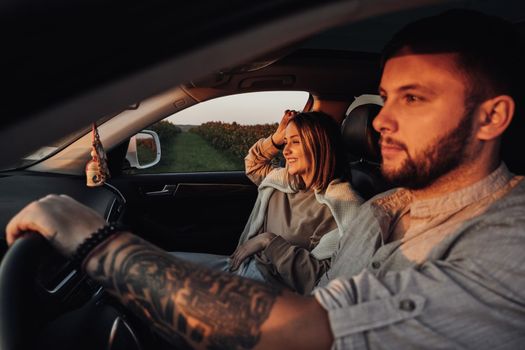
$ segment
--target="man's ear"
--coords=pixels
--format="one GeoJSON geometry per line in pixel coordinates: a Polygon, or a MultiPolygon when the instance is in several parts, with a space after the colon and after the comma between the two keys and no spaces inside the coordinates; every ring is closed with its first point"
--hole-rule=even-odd
{"type": "Polygon", "coordinates": [[[482,103],[479,109],[479,127],[477,133],[478,139],[488,141],[497,138],[506,130],[513,118],[515,107],[515,103],[512,97],[505,95],[500,95],[482,103]]]}

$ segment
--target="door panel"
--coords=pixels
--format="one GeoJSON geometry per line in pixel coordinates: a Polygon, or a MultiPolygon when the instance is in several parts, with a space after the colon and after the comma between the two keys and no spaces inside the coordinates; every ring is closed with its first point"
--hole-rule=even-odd
{"type": "Polygon", "coordinates": [[[253,206],[257,193],[256,186],[245,176],[244,172],[210,172],[208,173],[178,174],[155,174],[125,175],[111,181],[111,184],[118,188],[127,199],[125,221],[139,235],[169,251],[189,251],[219,254],[232,254],[253,206]]]}

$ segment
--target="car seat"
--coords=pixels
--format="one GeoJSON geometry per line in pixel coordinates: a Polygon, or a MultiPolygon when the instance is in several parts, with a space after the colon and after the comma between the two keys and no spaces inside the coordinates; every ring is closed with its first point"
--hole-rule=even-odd
{"type": "Polygon", "coordinates": [[[518,103],[524,99],[520,99],[525,93],[522,92],[518,97],[516,109],[514,118],[502,137],[501,155],[502,159],[508,167],[510,171],[518,175],[525,175],[525,158],[523,155],[522,151],[525,145],[524,134],[525,136],[525,108],[518,103]]]}
{"type": "Polygon", "coordinates": [[[350,181],[354,189],[366,200],[381,192],[385,191],[388,188],[380,172],[380,152],[378,143],[379,137],[379,133],[374,130],[372,126],[372,122],[374,118],[379,112],[382,107],[383,102],[379,95],[361,95],[354,100],[347,110],[346,115],[341,127],[343,143],[347,154],[348,160],[347,172],[350,176],[350,181]]]}

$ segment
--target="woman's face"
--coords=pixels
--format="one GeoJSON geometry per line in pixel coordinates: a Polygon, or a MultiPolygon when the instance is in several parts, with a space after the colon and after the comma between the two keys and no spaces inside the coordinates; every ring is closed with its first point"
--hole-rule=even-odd
{"type": "Polygon", "coordinates": [[[305,152],[305,147],[294,122],[290,122],[285,129],[285,146],[283,150],[283,154],[286,160],[288,172],[291,175],[299,175],[303,177],[308,174],[310,167],[310,161],[305,152]]]}

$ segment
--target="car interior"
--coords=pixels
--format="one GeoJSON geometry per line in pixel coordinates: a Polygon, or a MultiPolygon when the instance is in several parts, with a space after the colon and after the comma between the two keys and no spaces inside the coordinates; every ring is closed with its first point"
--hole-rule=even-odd
{"type": "MultiPolygon", "coordinates": [[[[304,29],[284,42],[278,41],[270,51],[264,46],[247,56],[242,52],[232,65],[210,64],[206,71],[187,78],[187,71],[166,80],[159,70],[155,87],[141,86],[136,93],[112,95],[116,85],[98,85],[98,96],[108,105],[88,103],[85,109],[78,110],[79,100],[71,100],[70,105],[55,110],[55,118],[60,121],[57,131],[47,129],[46,115],[63,95],[56,95],[52,101],[40,95],[34,105],[42,109],[42,123],[32,120],[42,131],[37,143],[21,144],[17,157],[5,155],[0,174],[0,223],[5,226],[11,217],[27,204],[50,193],[67,194],[99,212],[109,222],[120,222],[133,232],[168,251],[198,252],[229,255],[234,251],[257,195],[257,188],[241,170],[164,173],[127,172],[126,157],[132,137],[157,122],[193,106],[225,96],[266,91],[306,91],[309,98],[302,109],[325,111],[339,122],[348,158],[347,170],[351,184],[365,200],[390,188],[381,178],[379,167],[378,135],[370,125],[382,106],[376,95],[380,76],[380,49],[393,32],[409,21],[456,6],[475,8],[509,18],[525,35],[525,12],[520,1],[449,1],[417,7],[417,1],[408,2],[410,6],[389,8],[384,1],[382,12],[373,12],[367,5],[347,24],[348,15],[343,13],[331,23],[320,14],[319,28],[304,29]],[[102,187],[86,187],[85,169],[91,150],[91,124],[95,120],[106,152],[111,177],[102,187]],[[50,145],[58,139],[57,147],[37,158],[21,159],[45,144],[50,145]]],[[[30,257],[23,253],[2,262],[0,277],[0,313],[7,315],[0,320],[1,349],[14,349],[30,341],[23,336],[29,331],[40,346],[56,348],[102,348],[115,349],[168,348],[168,344],[141,321],[125,310],[99,286],[40,241],[30,257]],[[28,278],[17,278],[21,273],[28,278]]],[[[513,173],[525,174],[525,163],[519,153],[525,128],[523,118],[515,118],[503,145],[503,158],[513,173]]],[[[138,59],[125,65],[118,73],[123,76],[147,59],[142,51],[138,59]]],[[[295,14],[288,7],[297,6],[298,2],[288,1],[287,6],[266,9],[282,13],[282,19],[295,14]]],[[[16,121],[13,114],[2,138],[7,146],[6,138],[15,134],[16,121]]],[[[0,234],[0,259],[7,255],[8,249],[4,237],[0,234]]],[[[83,72],[78,78],[91,84],[87,95],[97,87],[83,72]]],[[[146,30],[131,42],[121,41],[119,45],[132,44],[145,38],[146,30]]],[[[316,10],[314,2],[305,1],[304,10],[316,10]]],[[[95,77],[102,80],[114,78],[108,71],[95,77]]],[[[214,37],[205,42],[210,45],[217,40],[228,48],[227,44],[214,37]]],[[[34,112],[28,105],[22,112],[29,115],[34,112]]],[[[156,58],[158,62],[169,52],[160,52],[156,58]]],[[[339,5],[337,1],[328,1],[326,7],[339,5]]],[[[11,113],[14,109],[10,102],[4,108],[11,113]]],[[[119,80],[119,84],[134,83],[130,80],[119,80]]],[[[192,64],[206,65],[203,60],[198,60],[192,64]]],[[[182,43],[192,50],[190,41],[182,43]]],[[[208,11],[198,16],[212,16],[208,11]]],[[[249,25],[241,21],[240,29],[249,25]]],[[[56,63],[45,62],[54,69],[56,63]]],[[[227,34],[236,29],[227,27],[227,34]]],[[[195,38],[202,34],[196,29],[195,38]]],[[[153,43],[144,45],[147,50],[153,43]]]]}

